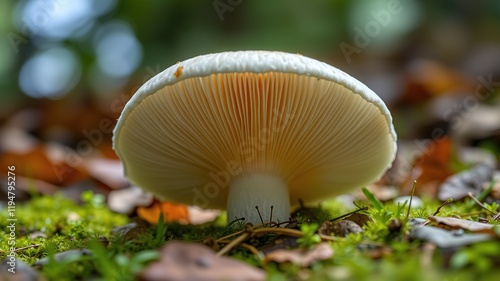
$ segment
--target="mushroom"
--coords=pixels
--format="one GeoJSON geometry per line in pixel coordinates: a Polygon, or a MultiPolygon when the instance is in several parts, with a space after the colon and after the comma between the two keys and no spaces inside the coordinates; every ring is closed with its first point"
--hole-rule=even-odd
{"type": "Polygon", "coordinates": [[[376,181],[390,167],[395,155],[397,138],[390,113],[383,101],[369,88],[351,76],[325,63],[297,54],[266,51],[239,51],[203,55],[186,60],[166,69],[145,83],[126,104],[114,130],[113,147],[124,164],[125,173],[132,183],[155,194],[162,199],[208,208],[227,209],[228,221],[243,217],[248,222],[288,221],[290,214],[290,205],[297,205],[299,201],[314,202],[350,191],[376,181]]]}

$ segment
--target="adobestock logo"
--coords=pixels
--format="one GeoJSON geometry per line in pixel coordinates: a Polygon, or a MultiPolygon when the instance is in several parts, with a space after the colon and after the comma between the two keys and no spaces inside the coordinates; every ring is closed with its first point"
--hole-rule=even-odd
{"type": "Polygon", "coordinates": [[[466,97],[460,102],[454,104],[443,112],[443,120],[451,124],[451,129],[458,129],[464,122],[464,121],[470,114],[479,109],[480,105],[480,101],[483,101],[489,98],[495,92],[495,88],[500,88],[500,82],[493,81],[492,74],[489,74],[486,78],[482,76],[478,76],[477,79],[478,83],[473,94],[466,97]]]}
{"type": "Polygon", "coordinates": [[[225,2],[221,0],[213,0],[212,4],[220,20],[220,21],[224,21],[224,13],[229,12],[233,12],[235,8],[241,4],[242,4],[243,0],[226,0],[226,2],[225,2]]]}
{"type": "MultiPolygon", "coordinates": [[[[450,125],[450,129],[455,131],[460,129],[466,119],[471,117],[472,113],[480,108],[480,101],[484,101],[489,98],[500,86],[500,82],[494,81],[491,73],[487,77],[481,76],[477,76],[477,83],[473,94],[466,97],[460,102],[453,105],[443,112],[442,119],[450,125]]],[[[437,144],[443,141],[447,133],[444,129],[438,127],[431,130],[431,135],[429,139],[417,139],[413,141],[413,143],[416,149],[409,154],[408,157],[400,159],[400,168],[395,170],[391,170],[383,177],[389,182],[401,182],[408,177],[411,172],[413,167],[419,165],[419,160],[421,161],[421,155],[426,152],[429,153],[434,153],[436,144],[437,144]]]]}
{"type": "Polygon", "coordinates": [[[55,0],[53,1],[48,1],[37,3],[37,5],[33,12],[27,17],[23,17],[19,26],[21,34],[13,32],[9,32],[7,35],[7,39],[8,39],[15,54],[19,52],[20,45],[28,43],[30,39],[38,35],[41,29],[45,27],[49,22],[52,19],[60,14],[63,5],[67,5],[71,2],[67,0],[55,0]]]}
{"type": "Polygon", "coordinates": [[[373,39],[381,34],[382,30],[390,24],[394,15],[400,14],[403,10],[400,0],[392,0],[387,3],[386,9],[376,11],[374,10],[370,11],[371,20],[365,23],[365,24],[362,28],[358,26],[353,26],[354,33],[353,41],[354,45],[344,42],[340,43],[339,47],[347,62],[351,64],[351,56],[354,54],[359,54],[362,50],[370,45],[373,39]]]}

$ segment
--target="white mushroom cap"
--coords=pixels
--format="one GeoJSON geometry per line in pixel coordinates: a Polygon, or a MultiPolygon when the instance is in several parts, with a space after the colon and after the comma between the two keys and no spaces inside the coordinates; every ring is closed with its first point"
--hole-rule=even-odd
{"type": "Polygon", "coordinates": [[[313,202],[344,193],[376,181],[390,166],[395,156],[397,138],[389,111],[381,98],[359,81],[334,67],[302,55],[264,51],[240,51],[204,55],[180,62],[158,74],[143,85],[126,105],[114,130],[113,143],[115,151],[124,163],[125,173],[133,183],[167,200],[209,208],[228,209],[228,220],[244,217],[251,222],[261,222],[254,206],[258,206],[264,220],[268,222],[273,205],[272,220],[286,221],[290,213],[290,204],[298,204],[299,200],[313,202]]]}

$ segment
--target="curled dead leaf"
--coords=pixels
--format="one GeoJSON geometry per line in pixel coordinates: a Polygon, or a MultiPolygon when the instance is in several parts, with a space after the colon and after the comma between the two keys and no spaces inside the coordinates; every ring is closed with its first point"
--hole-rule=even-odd
{"type": "Polygon", "coordinates": [[[331,246],[328,243],[324,242],[317,245],[310,249],[294,249],[292,250],[282,249],[271,252],[265,256],[265,262],[270,262],[270,261],[279,263],[288,262],[304,267],[307,267],[317,261],[323,260],[333,257],[334,252],[331,246]]]}
{"type": "Polygon", "coordinates": [[[164,202],[154,199],[152,204],[146,207],[142,206],[137,208],[137,214],[143,219],[152,224],[157,224],[161,214],[163,214],[164,222],[178,222],[183,224],[187,224],[191,221],[189,219],[188,206],[181,204],[176,204],[164,201],[164,202]]]}
{"type": "Polygon", "coordinates": [[[161,250],[161,259],[148,266],[139,276],[139,280],[144,281],[191,281],[195,280],[200,281],[217,281],[221,280],[234,281],[251,281],[266,280],[265,272],[261,270],[230,258],[217,256],[211,249],[206,246],[201,244],[173,241],[166,244],[161,250]]]}
{"type": "Polygon", "coordinates": [[[495,235],[494,229],[494,225],[491,224],[478,222],[469,220],[461,219],[450,217],[445,217],[429,216],[429,220],[438,223],[438,226],[443,225],[455,229],[462,229],[467,230],[472,232],[487,233],[495,235]]]}
{"type": "Polygon", "coordinates": [[[403,190],[403,194],[410,194],[415,179],[418,184],[415,190],[415,195],[426,195],[434,197],[436,196],[440,184],[453,173],[450,168],[450,164],[452,160],[457,158],[454,151],[454,147],[450,138],[447,137],[437,138],[424,144],[420,156],[415,159],[410,175],[402,184],[403,190]]]}
{"type": "Polygon", "coordinates": [[[123,189],[115,190],[111,191],[108,196],[108,205],[110,209],[116,212],[120,213],[129,214],[133,212],[138,206],[150,206],[153,201],[153,197],[151,193],[148,193],[136,186],[131,186],[123,189]]]}
{"type": "Polygon", "coordinates": [[[344,220],[352,221],[353,222],[357,224],[361,227],[362,227],[369,223],[369,222],[373,222],[373,220],[369,215],[361,213],[358,212],[350,215],[344,218],[344,220]]]}
{"type": "Polygon", "coordinates": [[[329,236],[331,235],[344,237],[350,234],[351,233],[359,233],[363,232],[363,230],[360,225],[359,225],[352,221],[348,220],[342,220],[340,221],[331,222],[329,221],[324,221],[318,230],[318,233],[321,234],[329,236]]]}

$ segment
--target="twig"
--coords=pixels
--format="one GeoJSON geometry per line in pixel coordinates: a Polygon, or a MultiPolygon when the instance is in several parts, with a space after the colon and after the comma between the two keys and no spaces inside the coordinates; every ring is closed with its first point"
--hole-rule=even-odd
{"type": "Polygon", "coordinates": [[[250,224],[246,224],[248,225],[245,225],[244,233],[233,240],[224,247],[215,255],[220,256],[221,256],[227,253],[231,250],[239,245],[251,236],[254,230],[253,231],[253,226],[250,224]]]}
{"type": "Polygon", "coordinates": [[[407,215],[406,216],[406,220],[407,222],[410,214],[410,213],[412,202],[412,201],[414,194],[416,186],[416,182],[418,181],[414,180],[412,187],[410,199],[408,207],[407,215]]]}
{"type": "Polygon", "coordinates": [[[318,234],[320,238],[324,241],[345,241],[345,238],[341,237],[331,236],[322,234],[318,234]]]}
{"type": "Polygon", "coordinates": [[[273,209],[273,205],[271,205],[271,210],[270,214],[269,225],[273,224],[272,223],[273,209]]]}
{"type": "Polygon", "coordinates": [[[442,208],[449,203],[453,202],[453,198],[450,198],[448,199],[441,204],[432,215],[433,216],[435,216],[440,212],[441,208],[442,208]]]}
{"type": "Polygon", "coordinates": [[[302,237],[303,235],[303,233],[301,231],[293,229],[285,228],[273,228],[267,227],[269,228],[265,228],[255,229],[253,233],[255,234],[264,233],[269,233],[282,234],[297,237],[302,237]]]}
{"type": "Polygon", "coordinates": [[[256,209],[260,219],[261,223],[264,224],[264,222],[260,212],[258,206],[255,206],[255,210],[256,209]]]}
{"type": "MultiPolygon", "coordinates": [[[[261,255],[261,254],[258,249],[251,245],[246,243],[241,243],[239,246],[246,249],[250,252],[260,257],[261,255]]],[[[219,241],[219,243],[226,244],[228,244],[235,240],[221,240],[223,241],[219,241]]]]}
{"type": "Polygon", "coordinates": [[[21,251],[32,248],[36,248],[42,245],[40,244],[32,244],[34,245],[29,245],[24,247],[18,248],[14,250],[16,252],[21,251]]]}
{"type": "Polygon", "coordinates": [[[471,192],[468,192],[468,197],[470,198],[478,205],[482,208],[494,215],[496,216],[497,214],[494,212],[486,208],[486,206],[479,201],[476,197],[473,196],[471,192]]]}
{"type": "MultiPolygon", "coordinates": [[[[290,236],[295,237],[303,237],[304,235],[301,231],[293,229],[283,228],[275,228],[269,227],[256,229],[255,230],[251,224],[247,224],[245,230],[237,232],[242,234],[233,240],[229,241],[226,239],[233,236],[236,234],[229,235],[225,237],[216,240],[217,243],[228,243],[222,249],[217,252],[217,256],[221,256],[227,253],[237,246],[241,246],[245,243],[242,242],[253,236],[259,234],[264,234],[268,233],[281,234],[290,236]]],[[[329,236],[321,234],[318,234],[323,241],[344,241],[344,239],[340,237],[329,236]]],[[[253,253],[258,253],[258,250],[244,246],[253,253]]]]}
{"type": "Polygon", "coordinates": [[[341,219],[348,216],[359,212],[368,210],[368,206],[363,206],[365,207],[358,208],[358,209],[345,214],[335,218],[328,220],[331,222],[341,219]]]}
{"type": "Polygon", "coordinates": [[[499,213],[495,215],[492,219],[494,220],[498,220],[500,217],[500,211],[499,213]]]}

